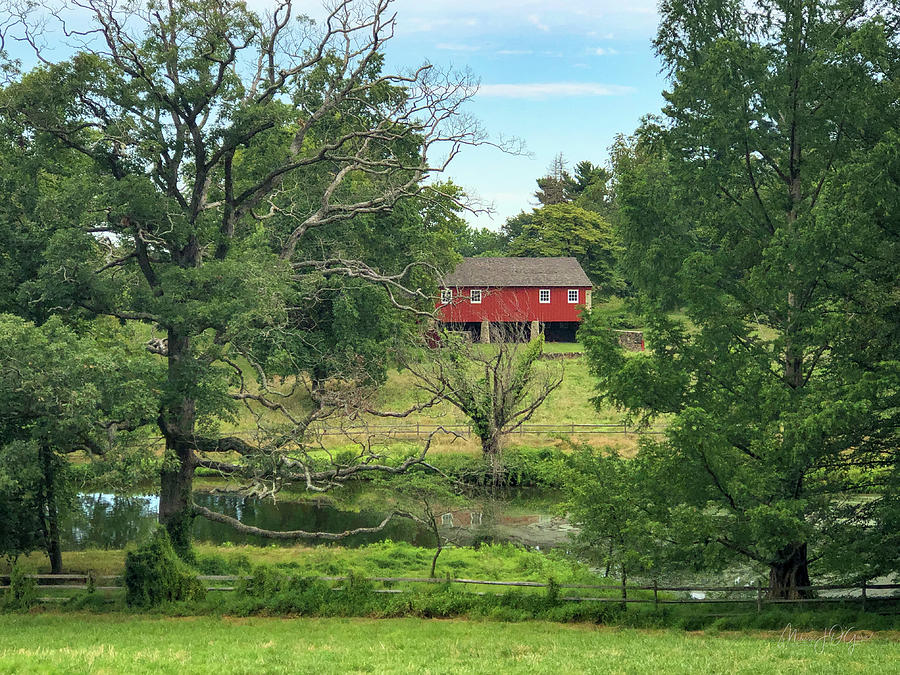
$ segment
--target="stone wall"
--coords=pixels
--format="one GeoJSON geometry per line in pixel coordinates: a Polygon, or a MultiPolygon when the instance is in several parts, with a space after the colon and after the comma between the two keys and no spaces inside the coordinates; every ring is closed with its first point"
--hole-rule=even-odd
{"type": "Polygon", "coordinates": [[[628,351],[642,351],[644,348],[643,331],[627,330],[617,330],[619,344],[628,351]]]}

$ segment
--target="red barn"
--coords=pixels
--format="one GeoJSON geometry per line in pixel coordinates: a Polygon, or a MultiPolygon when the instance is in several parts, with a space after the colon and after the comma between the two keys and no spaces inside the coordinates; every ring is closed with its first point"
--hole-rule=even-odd
{"type": "Polygon", "coordinates": [[[574,341],[582,307],[590,308],[592,284],[575,258],[505,258],[464,258],[454,271],[443,279],[439,301],[437,305],[439,321],[452,329],[468,331],[483,342],[490,341],[491,325],[516,325],[526,328],[532,338],[542,331],[549,341],[574,341]]]}

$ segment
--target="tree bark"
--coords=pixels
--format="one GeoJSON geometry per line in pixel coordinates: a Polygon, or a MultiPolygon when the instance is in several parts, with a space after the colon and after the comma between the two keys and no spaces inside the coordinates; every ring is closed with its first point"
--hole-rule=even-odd
{"type": "Polygon", "coordinates": [[[436,519],[433,516],[430,520],[431,527],[435,538],[436,549],[432,560],[430,572],[430,578],[435,578],[436,566],[438,558],[442,551],[442,539],[438,528],[436,519]]]}
{"type": "Polygon", "coordinates": [[[40,451],[41,455],[44,485],[44,497],[46,513],[45,544],[51,568],[51,574],[61,574],[63,570],[61,552],[57,502],[56,504],[55,483],[56,473],[53,465],[54,459],[52,450],[42,447],[40,451]]]}
{"type": "Polygon", "coordinates": [[[311,370],[310,376],[311,378],[311,387],[314,394],[319,395],[324,394],[327,377],[327,372],[325,368],[320,365],[315,365],[311,370]]]}
{"type": "MultiPolygon", "coordinates": [[[[193,519],[192,486],[196,460],[192,445],[196,419],[195,400],[185,394],[176,398],[161,415],[160,426],[166,441],[166,460],[161,471],[161,483],[159,520],[167,529],[174,548],[183,557],[190,557],[190,550],[193,519]]],[[[190,377],[186,362],[190,357],[190,338],[171,328],[168,332],[168,383],[172,392],[184,391],[190,377]]]]}
{"type": "Polygon", "coordinates": [[[491,472],[491,482],[492,486],[496,487],[502,484],[504,471],[502,458],[501,435],[499,431],[493,430],[481,439],[482,444],[483,456],[489,463],[491,472]]]}
{"type": "Polygon", "coordinates": [[[774,599],[794,599],[811,597],[812,593],[808,590],[801,590],[797,587],[810,586],[810,581],[808,569],[807,543],[796,543],[783,547],[778,553],[778,561],[770,564],[769,587],[769,598],[774,599]]]}

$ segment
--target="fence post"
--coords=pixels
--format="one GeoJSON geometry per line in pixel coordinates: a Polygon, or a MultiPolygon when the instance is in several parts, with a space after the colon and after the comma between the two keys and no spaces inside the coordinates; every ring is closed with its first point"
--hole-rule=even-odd
{"type": "Polygon", "coordinates": [[[867,581],[864,579],[862,583],[862,588],[861,586],[862,594],[862,611],[865,611],[866,607],[867,592],[866,589],[867,581]]]}
{"type": "Polygon", "coordinates": [[[757,589],[757,612],[760,613],[762,605],[762,596],[761,583],[758,579],[756,583],[757,589]]]}
{"type": "Polygon", "coordinates": [[[658,584],[657,580],[654,579],[653,585],[654,603],[654,609],[658,608],[658,584]]]}
{"type": "Polygon", "coordinates": [[[627,434],[627,421],[623,421],[623,434],[627,434]]]}

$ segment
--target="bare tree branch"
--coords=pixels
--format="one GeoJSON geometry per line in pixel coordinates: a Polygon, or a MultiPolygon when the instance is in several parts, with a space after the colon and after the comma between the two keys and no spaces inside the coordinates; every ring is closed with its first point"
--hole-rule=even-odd
{"type": "Polygon", "coordinates": [[[208,509],[194,503],[193,508],[195,514],[212,521],[228,525],[238,532],[271,539],[289,540],[304,539],[313,539],[331,541],[339,541],[355,535],[376,533],[380,532],[396,517],[406,518],[418,522],[422,522],[417,516],[405,511],[391,511],[378,525],[371,527],[361,527],[347,530],[338,533],[315,531],[294,530],[290,531],[275,531],[247,525],[234,518],[208,509]]]}

